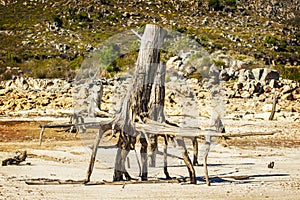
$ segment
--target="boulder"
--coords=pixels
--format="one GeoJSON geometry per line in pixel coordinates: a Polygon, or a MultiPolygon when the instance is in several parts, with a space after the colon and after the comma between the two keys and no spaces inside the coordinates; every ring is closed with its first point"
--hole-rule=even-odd
{"type": "Polygon", "coordinates": [[[257,119],[268,120],[270,116],[270,113],[268,112],[264,112],[262,113],[257,113],[254,115],[254,119],[257,119]]]}
{"type": "Polygon", "coordinates": [[[257,81],[266,82],[267,82],[273,79],[275,80],[279,80],[279,72],[277,70],[266,68],[254,68],[256,69],[252,69],[252,73],[254,77],[257,81]]]}
{"type": "Polygon", "coordinates": [[[278,80],[272,79],[271,81],[270,79],[269,86],[272,88],[278,88],[279,87],[278,82],[278,80]]]}
{"type": "Polygon", "coordinates": [[[238,79],[239,82],[244,82],[254,78],[252,71],[244,69],[240,69],[242,70],[239,70],[239,74],[238,79]]]}
{"type": "Polygon", "coordinates": [[[166,63],[166,68],[169,69],[167,68],[171,68],[178,67],[176,68],[180,67],[178,65],[181,61],[182,59],[178,56],[173,56],[175,57],[171,57],[166,63]]]}
{"type": "Polygon", "coordinates": [[[235,70],[232,68],[225,68],[221,70],[220,75],[220,79],[226,81],[233,80],[237,78],[239,73],[239,72],[235,70]]]}
{"type": "Polygon", "coordinates": [[[243,83],[241,82],[235,82],[234,86],[233,87],[233,88],[235,91],[240,90],[242,90],[243,86],[243,83]]]}
{"type": "MultiPolygon", "coordinates": [[[[273,104],[269,103],[270,104],[264,104],[262,107],[262,111],[265,112],[271,112],[273,107],[273,104]]],[[[278,105],[274,108],[276,108],[275,111],[278,112],[280,111],[280,106],[278,105]]]]}
{"type": "Polygon", "coordinates": [[[250,92],[246,91],[244,91],[241,93],[241,97],[244,98],[250,98],[251,96],[250,92]]]}
{"type": "Polygon", "coordinates": [[[287,84],[283,86],[281,90],[282,95],[283,94],[290,93],[292,92],[292,86],[291,88],[290,84],[287,84]]]}
{"type": "Polygon", "coordinates": [[[256,81],[254,83],[254,93],[260,94],[264,93],[264,89],[261,83],[256,81]]]}
{"type": "Polygon", "coordinates": [[[293,99],[298,100],[300,100],[300,87],[299,87],[292,92],[293,98],[293,99]]]}
{"type": "Polygon", "coordinates": [[[235,91],[234,90],[231,90],[227,91],[227,94],[228,98],[234,98],[235,96],[235,91]]]}
{"type": "Polygon", "coordinates": [[[281,96],[282,101],[283,100],[293,100],[293,96],[292,93],[287,93],[281,96]]]}

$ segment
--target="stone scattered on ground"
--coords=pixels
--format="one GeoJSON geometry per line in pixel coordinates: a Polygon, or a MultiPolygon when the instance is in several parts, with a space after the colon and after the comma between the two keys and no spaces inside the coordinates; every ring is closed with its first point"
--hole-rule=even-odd
{"type": "MultiPolygon", "coordinates": [[[[126,92],[130,83],[131,76],[110,79],[96,80],[90,84],[77,86],[73,82],[59,79],[38,79],[18,77],[12,80],[4,81],[0,82],[0,115],[4,117],[33,116],[50,116],[63,117],[72,115],[73,111],[73,102],[76,102],[80,108],[87,108],[93,102],[95,108],[101,106],[101,110],[113,114],[117,112],[121,105],[121,100],[126,92]],[[102,100],[95,100],[94,96],[97,96],[103,85],[103,95],[102,100]]],[[[220,76],[223,81],[222,86],[225,90],[223,98],[225,102],[224,109],[226,112],[225,116],[238,119],[240,118],[253,119],[268,119],[271,111],[274,98],[277,98],[275,120],[281,120],[285,119],[294,120],[300,120],[300,90],[299,83],[294,81],[281,78],[279,73],[275,70],[266,68],[244,69],[236,69],[232,67],[221,69],[220,76]]],[[[166,81],[165,109],[166,115],[180,115],[190,113],[194,116],[200,116],[209,118],[209,92],[201,82],[194,78],[187,79],[183,78],[183,74],[176,74],[178,75],[171,74],[166,81]]],[[[179,57],[173,57],[167,62],[167,68],[173,68],[182,64],[179,57]]]]}

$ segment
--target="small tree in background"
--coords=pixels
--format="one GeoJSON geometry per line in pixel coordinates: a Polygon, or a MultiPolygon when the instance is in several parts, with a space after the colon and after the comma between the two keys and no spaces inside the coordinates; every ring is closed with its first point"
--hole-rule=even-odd
{"type": "Polygon", "coordinates": [[[110,45],[101,50],[100,57],[99,59],[100,63],[104,65],[107,72],[111,73],[119,71],[119,69],[117,66],[116,58],[118,58],[120,54],[120,50],[119,46],[114,44],[115,45],[110,45]]]}
{"type": "Polygon", "coordinates": [[[214,11],[221,10],[222,7],[221,6],[220,0],[209,0],[209,8],[214,10],[216,10],[214,11]]]}

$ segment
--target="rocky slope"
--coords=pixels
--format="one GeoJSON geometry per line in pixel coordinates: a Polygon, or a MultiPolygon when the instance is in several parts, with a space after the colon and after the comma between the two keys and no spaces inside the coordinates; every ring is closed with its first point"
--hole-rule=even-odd
{"type": "MultiPolygon", "coordinates": [[[[111,1],[103,0],[74,1],[70,0],[55,1],[47,0],[20,0],[16,1],[2,0],[0,4],[0,79],[9,79],[20,68],[26,76],[31,76],[42,78],[70,77],[74,76],[84,57],[108,37],[127,29],[138,27],[142,27],[147,23],[152,23],[160,25],[166,28],[176,30],[190,35],[210,52],[221,50],[228,55],[232,55],[240,61],[250,57],[257,61],[251,67],[273,67],[281,71],[283,76],[291,76],[295,80],[299,80],[299,10],[299,1],[295,0],[287,1],[277,1],[273,0],[257,1],[252,0],[248,1],[212,0],[194,1],[172,0],[149,1],[137,0],[130,1],[116,0],[111,1]],[[283,66],[293,67],[292,70],[283,66]]],[[[129,63],[124,60],[118,63],[121,67],[129,63]]]]}
{"type": "MultiPolygon", "coordinates": [[[[231,68],[226,68],[221,71],[220,77],[224,80],[222,86],[225,90],[224,101],[224,107],[221,107],[226,117],[233,119],[269,119],[274,99],[275,94],[279,100],[276,107],[275,120],[285,120],[300,121],[300,87],[298,82],[280,78],[278,71],[265,68],[258,68],[251,70],[242,69],[238,70],[231,68]]],[[[23,117],[46,116],[64,117],[72,115],[73,111],[72,106],[73,98],[79,95],[84,100],[80,106],[89,110],[91,95],[95,95],[87,84],[85,91],[79,92],[75,89],[74,83],[59,79],[38,79],[17,77],[13,80],[4,81],[0,82],[0,115],[3,117],[23,117]]],[[[175,76],[171,76],[166,83],[165,112],[167,116],[185,116],[209,118],[211,114],[209,96],[209,92],[203,84],[196,79],[179,79],[175,76]]],[[[103,96],[101,105],[101,109],[114,115],[121,105],[123,96],[126,92],[130,83],[131,77],[120,77],[107,80],[101,80],[103,87],[103,96]]],[[[100,80],[96,83],[100,84],[100,80]]]]}

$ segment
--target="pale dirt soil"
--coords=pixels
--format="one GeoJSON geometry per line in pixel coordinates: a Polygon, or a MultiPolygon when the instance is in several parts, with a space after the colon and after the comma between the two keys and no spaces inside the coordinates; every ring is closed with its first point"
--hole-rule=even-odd
{"type": "MultiPolygon", "coordinates": [[[[38,140],[40,131],[38,122],[10,122],[6,121],[0,122],[0,161],[13,156],[16,150],[27,150],[28,154],[27,160],[18,166],[0,166],[0,199],[126,199],[299,199],[300,193],[300,135],[299,130],[300,122],[256,121],[238,121],[228,120],[224,122],[227,132],[259,131],[264,132],[275,131],[276,135],[236,138],[229,140],[220,140],[213,145],[208,159],[210,176],[212,180],[212,186],[206,186],[203,177],[203,166],[195,166],[197,177],[197,185],[182,183],[139,184],[111,185],[102,185],[88,186],[75,184],[71,185],[27,185],[24,181],[38,178],[83,180],[88,166],[90,155],[88,145],[78,137],[70,136],[65,132],[56,132],[60,129],[47,129],[44,135],[44,143],[39,147],[38,140]],[[235,180],[227,176],[245,175],[250,177],[245,180],[235,180]],[[272,160],[275,164],[273,169],[266,167],[272,160]]],[[[116,148],[100,148],[92,177],[92,181],[112,180],[113,164],[116,148]]],[[[172,177],[188,177],[188,173],[181,159],[169,158],[169,171],[172,177]]],[[[149,168],[149,178],[164,178],[162,166],[158,161],[158,168],[149,168]]],[[[131,167],[129,171],[132,176],[138,176],[134,151],[129,154],[131,167]]],[[[180,152],[171,145],[169,153],[181,156],[180,152]]],[[[105,145],[113,145],[116,139],[102,144],[105,145]]],[[[136,149],[139,150],[139,144],[136,149]]]]}

